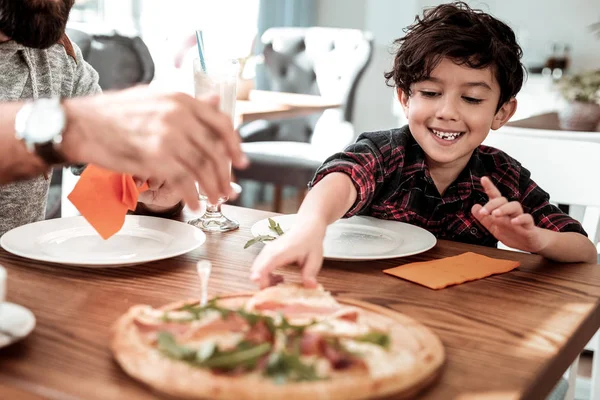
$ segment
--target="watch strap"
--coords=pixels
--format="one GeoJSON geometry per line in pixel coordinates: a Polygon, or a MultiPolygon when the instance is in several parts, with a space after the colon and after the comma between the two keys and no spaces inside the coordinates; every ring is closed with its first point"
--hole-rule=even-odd
{"type": "Polygon", "coordinates": [[[48,165],[64,164],[66,163],[66,159],[62,153],[58,150],[56,144],[52,141],[44,143],[34,145],[34,150],[35,154],[39,157],[48,165]]]}

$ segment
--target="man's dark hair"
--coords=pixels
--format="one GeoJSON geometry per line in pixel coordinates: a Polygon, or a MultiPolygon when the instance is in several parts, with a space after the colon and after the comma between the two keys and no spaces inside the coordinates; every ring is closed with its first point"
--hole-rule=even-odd
{"type": "Polygon", "coordinates": [[[500,86],[500,97],[497,110],[520,90],[523,82],[524,70],[521,60],[522,51],[516,40],[514,32],[509,26],[481,10],[471,9],[464,1],[450,4],[445,4],[425,10],[422,18],[416,16],[414,24],[404,29],[405,36],[394,41],[397,49],[392,70],[384,74],[387,86],[394,86],[400,89],[407,95],[411,95],[410,85],[426,79],[443,58],[448,58],[460,65],[466,65],[472,68],[482,68],[491,67],[500,86]]]}
{"type": "Polygon", "coordinates": [[[6,36],[18,43],[28,47],[44,49],[56,44],[64,33],[69,14],[75,0],[0,0],[0,31],[6,36]]]}

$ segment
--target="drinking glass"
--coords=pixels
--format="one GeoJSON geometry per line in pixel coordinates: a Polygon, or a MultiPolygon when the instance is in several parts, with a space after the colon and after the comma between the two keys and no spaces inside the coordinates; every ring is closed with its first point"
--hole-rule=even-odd
{"type": "MultiPolygon", "coordinates": [[[[235,116],[236,92],[237,80],[239,69],[239,63],[234,58],[213,63],[205,60],[206,70],[203,69],[200,59],[196,58],[193,63],[194,85],[195,98],[203,98],[215,94],[219,95],[220,101],[219,107],[221,111],[230,116],[233,123],[235,116]]],[[[207,197],[202,192],[202,188],[199,186],[200,200],[206,202],[206,211],[201,217],[187,222],[205,231],[212,232],[223,232],[233,230],[239,228],[239,223],[223,215],[221,209],[221,205],[227,201],[229,197],[220,197],[216,205],[209,202],[207,197]]]]}

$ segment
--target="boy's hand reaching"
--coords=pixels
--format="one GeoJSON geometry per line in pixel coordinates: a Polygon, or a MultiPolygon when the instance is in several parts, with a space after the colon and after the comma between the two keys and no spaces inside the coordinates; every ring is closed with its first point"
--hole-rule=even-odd
{"type": "Polygon", "coordinates": [[[508,246],[517,249],[533,253],[538,253],[548,245],[546,236],[542,234],[543,229],[536,227],[532,216],[524,212],[520,203],[516,201],[509,202],[500,192],[491,181],[488,177],[481,177],[481,183],[490,200],[484,206],[477,204],[472,207],[472,213],[485,227],[494,237],[508,246]]]}
{"type": "Polygon", "coordinates": [[[287,265],[294,264],[301,268],[304,287],[313,288],[317,286],[316,276],[321,268],[323,259],[323,241],[325,234],[326,226],[321,226],[315,227],[314,223],[305,222],[301,225],[295,227],[274,241],[267,243],[252,265],[251,272],[251,280],[259,284],[261,289],[270,285],[270,276],[273,271],[278,268],[287,265]]]}

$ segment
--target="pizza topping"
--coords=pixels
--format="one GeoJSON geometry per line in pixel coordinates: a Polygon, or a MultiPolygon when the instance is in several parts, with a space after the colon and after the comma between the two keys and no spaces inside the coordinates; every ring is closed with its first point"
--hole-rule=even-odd
{"type": "Polygon", "coordinates": [[[302,337],[300,343],[300,353],[303,355],[314,355],[326,358],[333,369],[344,369],[349,367],[355,362],[357,357],[342,346],[339,338],[330,337],[326,337],[320,334],[313,332],[306,332],[302,337]]]}
{"type": "Polygon", "coordinates": [[[260,320],[252,326],[246,335],[245,340],[255,343],[272,342],[274,337],[273,332],[269,328],[264,320],[260,320]]]}
{"type": "Polygon", "coordinates": [[[173,336],[166,332],[161,332],[158,337],[158,349],[168,356],[175,359],[185,361],[197,366],[224,371],[228,371],[238,368],[249,369],[253,369],[260,358],[268,353],[271,349],[272,345],[269,343],[256,344],[245,341],[240,342],[234,349],[227,351],[222,351],[212,342],[208,342],[199,349],[193,349],[189,347],[178,345],[173,336]]]}
{"type": "Polygon", "coordinates": [[[299,355],[283,351],[281,352],[272,353],[269,357],[265,371],[265,375],[271,377],[276,383],[281,384],[291,381],[295,382],[304,381],[312,381],[322,379],[317,373],[315,365],[310,365],[303,362],[299,355]]]}
{"type": "Polygon", "coordinates": [[[407,351],[400,351],[392,352],[388,351],[383,347],[379,345],[367,342],[362,342],[349,339],[341,339],[341,343],[344,348],[358,357],[366,364],[369,374],[373,377],[383,377],[392,375],[405,368],[410,368],[416,360],[414,355],[407,351]]]}
{"type": "Polygon", "coordinates": [[[306,305],[301,303],[295,304],[284,304],[272,301],[268,301],[257,305],[253,308],[257,311],[270,311],[279,312],[286,316],[292,316],[300,314],[320,315],[329,315],[338,311],[341,307],[317,306],[306,305]]]}
{"type": "Polygon", "coordinates": [[[357,366],[375,368],[378,361],[388,362],[382,354],[386,354],[390,344],[390,334],[374,330],[360,320],[357,308],[340,306],[327,292],[323,301],[309,302],[297,302],[293,299],[287,303],[274,300],[255,301],[251,307],[231,309],[219,305],[218,299],[214,299],[204,306],[188,305],[166,312],[158,319],[151,313],[134,321],[142,332],[153,331],[159,351],[171,358],[183,361],[195,366],[209,369],[213,372],[234,375],[251,371],[258,371],[279,383],[327,379],[332,371],[357,366]],[[148,323],[150,314],[154,316],[153,323],[148,323]]]}
{"type": "Polygon", "coordinates": [[[389,334],[382,332],[373,331],[363,335],[352,339],[361,342],[371,343],[379,346],[386,350],[388,350],[390,346],[390,338],[389,334]]]}

